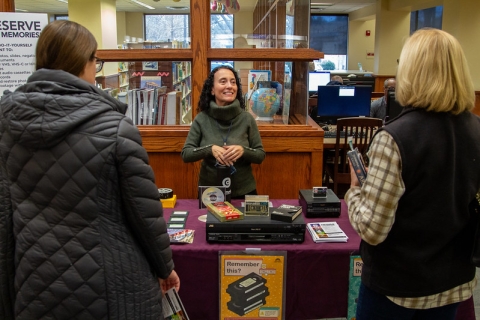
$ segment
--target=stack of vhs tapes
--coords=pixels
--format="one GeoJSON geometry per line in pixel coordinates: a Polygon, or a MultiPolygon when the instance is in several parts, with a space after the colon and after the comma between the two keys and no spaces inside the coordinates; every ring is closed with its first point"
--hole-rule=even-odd
{"type": "Polygon", "coordinates": [[[228,309],[240,316],[242,316],[267,303],[265,299],[269,294],[268,288],[265,285],[268,280],[253,272],[245,276],[228,285],[226,292],[231,296],[231,300],[227,304],[228,309]]]}

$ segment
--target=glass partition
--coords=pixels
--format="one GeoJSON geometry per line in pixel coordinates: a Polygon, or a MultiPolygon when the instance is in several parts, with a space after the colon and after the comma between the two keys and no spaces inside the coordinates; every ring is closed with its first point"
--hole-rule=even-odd
{"type": "MultiPolygon", "coordinates": [[[[192,63],[188,61],[131,61],[129,62],[107,62],[110,66],[110,71],[114,65],[116,70],[110,73],[98,74],[96,78],[97,86],[117,98],[129,104],[127,115],[138,125],[187,125],[191,124],[196,107],[192,100],[192,63]]],[[[217,65],[226,64],[233,67],[237,71],[240,81],[239,85],[245,104],[245,109],[253,115],[259,125],[272,125],[305,124],[307,115],[307,104],[297,102],[306,100],[294,98],[300,95],[308,95],[306,87],[297,86],[298,90],[292,93],[292,75],[297,63],[290,61],[263,62],[243,61],[217,61],[217,65]],[[253,69],[255,64],[263,69],[253,69]]]]}
{"type": "Polygon", "coordinates": [[[139,61],[135,62],[117,62],[117,72],[109,75],[101,75],[96,77],[97,86],[103,89],[111,95],[128,104],[127,116],[129,116],[136,125],[189,125],[192,121],[192,97],[191,62],[187,61],[139,61]]]}
{"type": "Polygon", "coordinates": [[[211,14],[210,18],[211,24],[211,48],[308,48],[309,33],[308,32],[308,23],[304,19],[310,15],[310,0],[304,0],[274,1],[264,0],[260,0],[256,1],[255,6],[247,6],[234,0],[225,2],[211,1],[211,14]],[[233,43],[222,44],[218,42],[222,40],[227,40],[233,43]]]}

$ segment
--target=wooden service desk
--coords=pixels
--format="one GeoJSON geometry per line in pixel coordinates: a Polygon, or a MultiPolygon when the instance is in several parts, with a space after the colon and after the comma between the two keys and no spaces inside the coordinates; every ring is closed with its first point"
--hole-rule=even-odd
{"type": "MultiPolygon", "coordinates": [[[[259,194],[267,194],[272,198],[297,198],[299,189],[309,189],[314,186],[322,186],[323,131],[310,117],[306,118],[300,115],[290,116],[290,125],[274,124],[259,124],[259,129],[263,145],[267,156],[261,165],[252,164],[252,168],[257,184],[257,190],[259,194]]],[[[197,198],[198,178],[201,160],[193,163],[184,163],[180,154],[191,126],[175,126],[138,126],[142,137],[143,145],[148,153],[150,164],[154,170],[156,185],[160,188],[171,188],[178,199],[190,199],[197,198]]]]}
{"type": "MultiPolygon", "coordinates": [[[[325,218],[305,219],[306,222],[321,221],[336,221],[349,238],[348,243],[314,243],[307,230],[304,243],[294,244],[247,243],[237,244],[209,244],[206,240],[206,230],[205,223],[198,220],[199,215],[206,214],[206,209],[198,209],[198,200],[178,200],[175,209],[163,209],[167,220],[173,210],[188,210],[189,214],[186,224],[186,228],[195,230],[194,240],[193,244],[172,244],[173,256],[176,271],[180,278],[181,284],[179,293],[190,319],[219,319],[219,251],[241,251],[247,248],[260,248],[264,251],[287,251],[286,274],[286,288],[285,319],[293,320],[346,317],[347,313],[347,303],[350,255],[359,248],[360,239],[349,223],[346,206],[342,199],[342,211],[339,218],[325,218]]],[[[473,300],[461,304],[461,319],[475,319],[473,304],[473,300]],[[471,318],[465,315],[474,315],[471,318]]],[[[274,207],[284,203],[291,204],[298,204],[298,198],[288,200],[271,200],[274,207]]],[[[241,206],[241,200],[232,200],[233,205],[241,206]]]]}

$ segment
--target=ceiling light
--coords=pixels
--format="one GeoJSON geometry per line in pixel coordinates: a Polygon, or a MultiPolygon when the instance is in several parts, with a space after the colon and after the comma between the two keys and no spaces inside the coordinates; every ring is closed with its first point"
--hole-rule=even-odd
{"type": "Polygon", "coordinates": [[[20,12],[28,12],[28,10],[20,9],[16,8],[15,11],[20,12]]]}
{"type": "Polygon", "coordinates": [[[56,1],[62,2],[68,4],[68,0],[58,0],[56,1]]]}
{"type": "Polygon", "coordinates": [[[185,10],[189,9],[188,7],[184,6],[168,6],[165,8],[172,10],[185,10]]]}
{"type": "Polygon", "coordinates": [[[335,3],[321,2],[311,2],[312,7],[313,5],[316,6],[331,6],[335,3]]]}
{"type": "MultiPolygon", "coordinates": [[[[155,8],[144,3],[136,0],[130,0],[130,1],[139,5],[147,8],[152,10],[155,9],[155,8]]],[[[56,0],[59,1],[61,0],[56,0]]]]}

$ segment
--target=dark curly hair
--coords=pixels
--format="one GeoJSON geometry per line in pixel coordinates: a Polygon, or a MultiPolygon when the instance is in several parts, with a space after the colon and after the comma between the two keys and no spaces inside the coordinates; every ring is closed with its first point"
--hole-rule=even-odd
{"type": "Polygon", "coordinates": [[[236,98],[240,103],[241,108],[245,110],[245,104],[242,89],[241,83],[237,73],[233,68],[227,65],[220,65],[212,70],[205,81],[203,86],[198,105],[197,112],[205,111],[210,107],[210,103],[214,98],[211,93],[213,87],[214,81],[214,76],[217,71],[221,69],[227,69],[231,71],[234,75],[237,86],[237,91],[236,98]]]}

